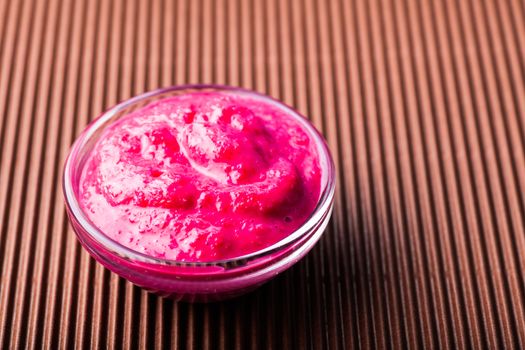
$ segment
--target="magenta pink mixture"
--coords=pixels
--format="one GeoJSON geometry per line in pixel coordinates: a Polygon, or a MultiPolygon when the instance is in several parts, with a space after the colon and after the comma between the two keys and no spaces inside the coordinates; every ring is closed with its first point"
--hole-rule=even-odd
{"type": "Polygon", "coordinates": [[[80,182],[80,200],[91,221],[109,237],[134,250],[154,257],[183,261],[213,261],[241,256],[267,247],[283,239],[302,225],[314,210],[320,195],[321,174],[316,146],[308,131],[285,110],[270,102],[241,94],[214,92],[196,92],[161,100],[123,117],[106,129],[87,160],[80,182]]]}

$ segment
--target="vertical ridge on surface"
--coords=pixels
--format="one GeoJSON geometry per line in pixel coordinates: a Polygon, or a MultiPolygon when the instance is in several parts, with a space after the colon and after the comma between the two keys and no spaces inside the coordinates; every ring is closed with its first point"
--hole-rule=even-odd
{"type": "MultiPolygon", "coordinates": [[[[18,246],[21,256],[18,261],[18,268],[13,267],[16,276],[21,276],[22,278],[17,279],[13,287],[21,292],[11,296],[10,303],[13,315],[11,322],[15,331],[11,333],[9,343],[15,347],[19,347],[21,340],[20,327],[24,313],[26,291],[25,290],[27,285],[25,276],[28,274],[29,265],[28,256],[33,240],[23,240],[19,237],[30,233],[33,217],[31,214],[38,202],[37,196],[39,195],[35,182],[39,181],[38,176],[39,172],[38,168],[30,172],[31,166],[38,166],[40,162],[32,161],[34,155],[41,147],[40,142],[41,134],[37,132],[45,129],[44,125],[46,118],[31,119],[28,141],[29,145],[26,149],[26,153],[21,155],[20,162],[23,167],[23,173],[18,175],[23,178],[23,185],[22,202],[28,203],[20,208],[17,232],[17,239],[20,239],[18,246]]],[[[35,106],[35,92],[38,86],[39,78],[36,74],[39,68],[37,62],[39,58],[41,59],[44,49],[44,45],[38,45],[36,50],[30,50],[30,57],[26,62],[33,68],[26,73],[25,82],[25,87],[26,91],[19,110],[19,114],[34,116],[35,106]]],[[[47,22],[44,21],[41,27],[39,22],[35,27],[45,29],[47,22]]],[[[6,289],[10,289],[8,279],[5,284],[6,289]]],[[[5,253],[9,257],[9,251],[5,253]]],[[[34,16],[38,18],[38,13],[34,16]]]]}
{"type": "Polygon", "coordinates": [[[487,196],[487,200],[481,201],[485,222],[485,239],[489,242],[486,246],[488,257],[488,264],[491,269],[492,281],[496,299],[502,301],[494,304],[500,321],[498,325],[505,345],[509,347],[513,340],[511,328],[515,326],[509,314],[510,310],[509,299],[504,296],[508,293],[508,282],[500,272],[503,264],[502,260],[507,256],[502,256],[500,248],[501,242],[498,236],[499,230],[507,230],[503,227],[497,227],[501,223],[500,218],[505,215],[497,211],[504,210],[501,201],[501,193],[497,183],[499,175],[499,165],[495,154],[494,141],[499,141],[493,138],[493,130],[490,125],[492,103],[485,94],[486,88],[485,78],[488,67],[482,66],[480,55],[479,42],[475,28],[476,20],[466,22],[467,11],[471,14],[472,8],[461,2],[458,7],[460,14],[460,23],[462,27],[462,39],[471,42],[473,48],[465,56],[468,63],[467,71],[471,88],[474,92],[473,102],[476,113],[475,126],[471,131],[476,131],[477,136],[480,140],[480,146],[483,151],[480,164],[484,171],[477,173],[484,186],[478,188],[482,194],[487,196]]]}
{"type": "MultiPolygon", "coordinates": [[[[439,149],[429,152],[436,155],[440,167],[434,171],[430,171],[430,174],[440,174],[432,187],[438,202],[438,221],[434,225],[443,225],[440,231],[448,234],[451,242],[443,241],[443,250],[446,255],[441,261],[444,271],[458,271],[457,256],[462,254],[457,254],[457,250],[455,250],[453,232],[447,199],[447,179],[451,179],[444,174],[449,168],[452,172],[455,168],[445,156],[451,153],[448,131],[440,127],[439,118],[446,119],[445,111],[446,105],[442,91],[443,71],[436,59],[440,58],[434,53],[437,46],[432,19],[429,13],[429,6],[418,6],[419,24],[422,28],[422,40],[424,44],[425,69],[428,73],[427,86],[430,94],[430,109],[427,113],[431,118],[427,127],[428,132],[433,129],[433,137],[435,145],[439,149]]],[[[464,295],[460,294],[461,286],[455,278],[447,282],[441,277],[443,285],[449,291],[447,305],[447,317],[452,328],[447,332],[451,340],[455,342],[454,347],[466,347],[470,339],[464,339],[464,333],[466,312],[462,312],[461,308],[465,307],[464,295]]],[[[454,172],[450,176],[455,177],[454,172]]]]}
{"type": "MultiPolygon", "coordinates": [[[[19,26],[16,25],[21,22],[20,21],[22,2],[10,6],[6,6],[14,2],[4,1],[4,15],[5,21],[3,21],[2,30],[2,35],[0,39],[0,59],[3,63],[2,68],[0,71],[0,87],[3,94],[2,98],[0,101],[0,111],[5,114],[7,102],[9,102],[10,92],[11,90],[7,88],[11,84],[13,75],[12,63],[15,57],[16,40],[19,34],[19,26]]],[[[3,149],[6,126],[8,118],[2,118],[2,122],[0,124],[0,150],[3,149]]],[[[0,165],[3,163],[1,162],[3,153],[0,151],[0,165]]],[[[0,213],[0,215],[3,215],[3,209],[0,213]]]]}
{"type": "MultiPolygon", "coordinates": [[[[6,330],[12,319],[15,307],[14,303],[16,283],[15,276],[20,265],[16,254],[21,245],[20,233],[22,228],[25,211],[24,201],[27,195],[26,185],[27,181],[27,168],[32,135],[34,131],[34,121],[32,113],[23,113],[27,107],[26,99],[31,99],[31,83],[34,78],[36,67],[35,59],[40,51],[31,49],[31,43],[40,48],[44,48],[33,40],[35,36],[33,28],[21,28],[22,47],[20,55],[12,67],[14,76],[18,76],[15,93],[8,109],[4,112],[3,117],[13,122],[7,127],[7,137],[6,148],[2,147],[1,160],[5,159],[3,151],[9,157],[1,167],[8,170],[0,174],[0,193],[4,199],[2,211],[2,234],[0,244],[5,238],[5,243],[0,253],[3,258],[0,264],[1,271],[0,296],[0,335],[0,347],[8,347],[10,334],[6,330]],[[33,65],[29,71],[24,68],[29,64],[33,65]]],[[[43,17],[29,4],[25,3],[23,7],[26,11],[23,18],[26,23],[31,23],[37,17],[43,17]]],[[[40,29],[45,28],[42,21],[38,21],[40,29]]],[[[37,8],[42,11],[42,7],[37,8]]]]}
{"type": "Polygon", "coordinates": [[[380,12],[383,25],[382,34],[384,41],[384,52],[389,53],[385,58],[385,66],[388,94],[388,104],[382,104],[389,109],[391,114],[390,119],[383,115],[382,120],[390,128],[385,127],[385,145],[391,143],[386,148],[389,161],[387,176],[392,215],[392,229],[395,238],[394,249],[396,257],[400,266],[397,273],[402,275],[399,286],[401,303],[403,308],[405,336],[407,343],[412,347],[417,347],[420,338],[416,336],[417,327],[415,323],[417,320],[414,302],[410,302],[410,298],[414,298],[415,291],[409,282],[413,275],[412,263],[410,255],[410,247],[405,234],[407,223],[406,213],[402,207],[405,200],[403,189],[403,177],[401,167],[402,161],[407,152],[405,144],[401,144],[401,134],[399,120],[405,112],[403,99],[400,93],[402,84],[399,67],[398,55],[402,55],[397,51],[398,43],[395,34],[397,27],[397,19],[389,2],[381,1],[380,12]]]}
{"type": "Polygon", "coordinates": [[[469,80],[465,74],[467,69],[464,57],[459,55],[464,45],[461,29],[457,27],[458,21],[457,15],[454,10],[454,4],[447,4],[447,9],[454,13],[453,21],[449,22],[453,34],[448,33],[452,38],[452,49],[454,53],[454,60],[453,67],[455,75],[457,89],[456,93],[459,100],[461,117],[460,122],[461,133],[458,139],[465,139],[470,157],[466,157],[466,161],[458,162],[459,166],[468,168],[463,184],[465,199],[467,213],[466,218],[468,222],[471,239],[471,253],[474,257],[477,274],[475,291],[480,290],[482,319],[485,324],[485,338],[493,347],[500,341],[500,337],[496,330],[497,325],[495,321],[494,309],[492,303],[494,299],[493,288],[490,284],[489,275],[489,265],[483,261],[487,255],[484,240],[480,231],[484,228],[478,223],[487,217],[481,213],[480,203],[486,203],[485,199],[478,199],[479,194],[475,175],[484,173],[479,168],[479,144],[475,138],[473,141],[471,131],[475,130],[476,126],[472,124],[472,117],[474,113],[474,107],[471,101],[469,80]]]}
{"type": "MultiPolygon", "coordinates": [[[[45,306],[43,302],[46,294],[47,286],[44,280],[48,268],[46,263],[49,246],[48,242],[50,235],[49,228],[52,224],[53,209],[52,202],[53,194],[58,187],[55,180],[57,176],[59,166],[56,161],[58,157],[62,135],[62,126],[64,122],[63,113],[67,113],[66,91],[71,78],[71,62],[74,62],[74,55],[80,50],[68,50],[75,36],[75,30],[58,31],[65,41],[58,42],[57,51],[60,58],[55,71],[62,70],[63,76],[59,73],[55,80],[49,79],[48,84],[42,84],[39,95],[45,96],[44,91],[54,92],[46,98],[41,100],[46,102],[37,112],[36,119],[47,113],[49,118],[45,143],[42,147],[43,157],[40,161],[44,164],[43,175],[39,186],[41,190],[39,215],[34,217],[38,224],[32,238],[35,242],[33,260],[34,265],[31,277],[32,285],[29,304],[29,314],[27,334],[27,343],[29,348],[34,348],[40,343],[37,339],[43,336],[43,323],[45,306]],[[57,104],[53,99],[60,99],[59,106],[63,108],[58,117],[54,116],[57,104]],[[55,86],[54,81],[59,89],[55,91],[50,87],[55,86]]],[[[63,11],[66,15],[62,24],[70,28],[78,17],[73,14],[74,7],[68,2],[69,11],[65,2],[63,11]]],[[[71,304],[66,302],[63,311],[69,313],[67,308],[71,304]]],[[[65,283],[64,289],[68,290],[72,283],[65,283]]],[[[67,340],[68,331],[59,338],[67,340]]]]}

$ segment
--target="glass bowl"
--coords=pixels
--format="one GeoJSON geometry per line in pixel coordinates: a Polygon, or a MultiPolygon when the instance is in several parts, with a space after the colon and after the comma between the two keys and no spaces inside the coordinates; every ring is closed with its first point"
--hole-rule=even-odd
{"type": "Polygon", "coordinates": [[[333,161],[326,143],[323,138],[310,122],[288,106],[267,96],[251,91],[232,87],[208,85],[188,85],[171,87],[148,92],[125,101],[111,108],[89,124],[73,145],[65,164],[63,175],[63,189],[68,215],[74,231],[83,247],[100,263],[110,270],[137,285],[157,294],[187,301],[211,301],[220,300],[243,294],[254,289],[294,264],[304,256],[320,238],[326,227],[332,212],[335,188],[335,170],[333,161]],[[317,206],[309,218],[299,229],[280,241],[264,249],[240,257],[212,262],[193,262],[177,261],[157,258],[140,253],[118,243],[102,232],[94,225],[83,211],[78,201],[80,177],[87,158],[105,128],[120,118],[155,101],[170,97],[196,91],[219,91],[223,93],[242,94],[273,104],[297,120],[311,136],[317,146],[321,171],[321,193],[317,206]]]}

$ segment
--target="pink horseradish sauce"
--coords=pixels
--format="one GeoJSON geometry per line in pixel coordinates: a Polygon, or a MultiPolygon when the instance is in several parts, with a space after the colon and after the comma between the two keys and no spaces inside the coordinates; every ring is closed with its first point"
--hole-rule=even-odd
{"type": "Polygon", "coordinates": [[[288,236],[302,225],[313,212],[320,197],[321,174],[316,145],[310,132],[287,110],[274,103],[246,95],[217,92],[196,92],[160,100],[121,118],[107,128],[88,156],[80,181],[80,202],[89,219],[103,232],[114,240],[129,248],[153,257],[173,260],[203,262],[234,258],[266,248],[288,236]]]}

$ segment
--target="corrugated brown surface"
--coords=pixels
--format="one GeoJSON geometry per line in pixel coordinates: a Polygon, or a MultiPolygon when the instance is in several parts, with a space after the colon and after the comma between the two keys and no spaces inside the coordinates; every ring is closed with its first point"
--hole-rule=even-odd
{"type": "Polygon", "coordinates": [[[434,348],[525,347],[525,5],[523,1],[460,0],[358,0],[248,0],[146,1],[0,0],[0,348],[114,347],[247,348],[434,348]],[[205,305],[180,304],[151,295],[133,286],[98,265],[80,247],[66,220],[59,179],[68,147],[90,119],[118,101],[161,86],[196,82],[240,85],[280,98],[311,118],[329,141],[338,168],[338,188],[333,218],[323,239],[303,261],[254,293],[228,302],[205,305]]]}

